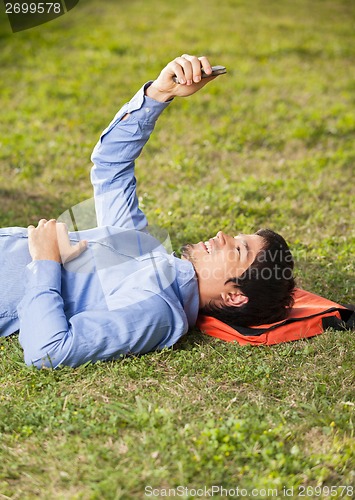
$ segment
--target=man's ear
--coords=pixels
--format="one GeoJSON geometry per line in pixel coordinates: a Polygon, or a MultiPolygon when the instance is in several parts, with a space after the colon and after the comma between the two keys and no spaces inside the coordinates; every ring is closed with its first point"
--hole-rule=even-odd
{"type": "Polygon", "coordinates": [[[240,307],[248,302],[248,297],[242,294],[239,290],[235,289],[233,291],[229,292],[222,292],[221,297],[224,304],[224,305],[229,306],[240,307]]]}

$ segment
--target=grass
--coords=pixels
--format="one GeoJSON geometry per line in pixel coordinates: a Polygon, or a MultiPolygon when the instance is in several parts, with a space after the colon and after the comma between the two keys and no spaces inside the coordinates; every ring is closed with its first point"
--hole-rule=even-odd
{"type": "MultiPolygon", "coordinates": [[[[212,63],[226,65],[228,73],[192,99],[173,102],[160,121],[138,164],[139,193],[150,223],[168,230],[174,247],[215,234],[218,229],[249,232],[266,225],[284,234],[296,257],[298,284],[312,291],[341,302],[354,301],[354,195],[355,81],[354,8],[352,0],[237,1],[168,1],[83,1],[64,17],[24,32],[12,34],[4,14],[0,16],[1,111],[0,136],[0,226],[27,225],[43,217],[57,217],[73,205],[91,197],[89,178],[91,151],[99,135],[119,107],[148,79],[153,79],[164,63],[184,52],[210,55],[212,63]]],[[[308,497],[331,498],[328,487],[335,486],[338,497],[350,498],[354,479],[354,385],[353,354],[355,346],[354,333],[330,331],[318,338],[268,348],[242,347],[207,338],[195,330],[173,349],[140,357],[70,369],[36,371],[25,367],[17,338],[0,339],[0,368],[2,379],[0,394],[0,498],[111,499],[145,498],[147,485],[163,491],[181,485],[194,489],[218,485],[259,490],[259,498],[272,496],[268,489],[294,488],[293,497],[298,497],[300,486],[309,486],[308,497]]]]}

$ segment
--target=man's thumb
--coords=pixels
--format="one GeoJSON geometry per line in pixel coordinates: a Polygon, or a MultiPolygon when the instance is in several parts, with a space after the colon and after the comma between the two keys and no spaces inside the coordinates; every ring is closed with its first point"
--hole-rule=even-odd
{"type": "Polygon", "coordinates": [[[88,243],[86,240],[81,240],[76,244],[70,247],[70,252],[66,255],[64,260],[63,263],[69,262],[74,259],[78,257],[81,254],[87,249],[88,243]]]}

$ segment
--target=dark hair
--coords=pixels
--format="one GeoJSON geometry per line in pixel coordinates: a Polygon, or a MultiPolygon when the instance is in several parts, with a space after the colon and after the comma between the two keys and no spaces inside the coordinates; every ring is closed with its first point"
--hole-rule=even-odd
{"type": "Polygon", "coordinates": [[[226,283],[233,282],[243,295],[248,296],[248,302],[239,307],[233,306],[217,306],[213,304],[209,304],[200,310],[201,314],[212,316],[235,328],[239,326],[253,326],[272,323],[282,320],[287,316],[288,310],[293,304],[293,293],[295,285],[293,274],[294,263],[292,255],[284,238],[270,229],[261,229],[254,234],[264,237],[265,244],[247,270],[239,277],[229,279],[226,283]]]}

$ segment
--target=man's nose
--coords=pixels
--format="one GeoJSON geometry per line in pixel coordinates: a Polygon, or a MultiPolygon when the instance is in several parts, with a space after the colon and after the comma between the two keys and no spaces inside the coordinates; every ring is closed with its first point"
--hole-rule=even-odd
{"type": "Polygon", "coordinates": [[[216,235],[216,237],[221,245],[223,245],[225,244],[227,239],[227,235],[222,231],[218,231],[216,235]]]}

